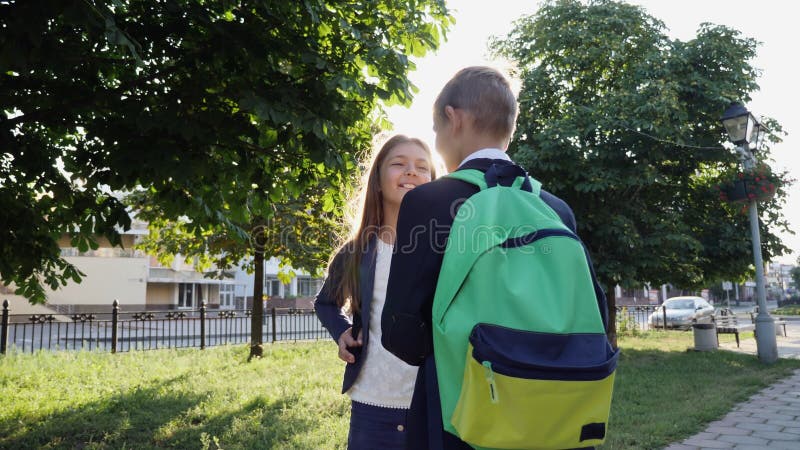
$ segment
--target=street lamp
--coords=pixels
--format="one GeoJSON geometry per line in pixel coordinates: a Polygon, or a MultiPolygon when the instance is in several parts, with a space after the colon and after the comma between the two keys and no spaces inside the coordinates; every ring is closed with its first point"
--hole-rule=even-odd
{"type": "Polygon", "coordinates": [[[721,118],[722,123],[725,127],[731,141],[738,146],[747,146],[751,139],[755,127],[758,122],[752,113],[747,110],[744,106],[735,102],[730,105],[721,118]]]}
{"type": "MultiPolygon", "coordinates": [[[[761,249],[757,203],[756,198],[750,198],[749,203],[749,212],[756,277],[756,283],[759,312],[755,320],[755,327],[758,357],[763,363],[774,363],[778,358],[775,327],[774,320],[767,311],[763,261],[761,249]]],[[[735,145],[745,170],[750,170],[754,168],[756,163],[753,153],[758,151],[766,131],[765,127],[758,121],[752,113],[739,103],[732,103],[722,116],[721,120],[728,133],[730,139],[735,145]]]]}

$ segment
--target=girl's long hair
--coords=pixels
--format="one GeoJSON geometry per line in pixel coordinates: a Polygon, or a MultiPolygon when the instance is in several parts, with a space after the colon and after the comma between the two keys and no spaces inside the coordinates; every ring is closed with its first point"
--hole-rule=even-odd
{"type": "Polygon", "coordinates": [[[431,180],[435,179],[436,174],[432,155],[430,149],[422,140],[401,135],[394,135],[384,143],[378,151],[373,154],[371,163],[360,184],[360,188],[356,190],[356,194],[351,200],[349,223],[350,232],[345,241],[333,255],[329,264],[329,275],[333,260],[339,252],[343,254],[341,280],[338,291],[332,293],[339,307],[347,307],[351,313],[357,313],[361,311],[360,275],[359,271],[362,258],[371,239],[376,239],[379,235],[384,220],[383,213],[383,199],[380,189],[380,169],[390,151],[398,145],[412,143],[424,149],[430,160],[431,180]]]}

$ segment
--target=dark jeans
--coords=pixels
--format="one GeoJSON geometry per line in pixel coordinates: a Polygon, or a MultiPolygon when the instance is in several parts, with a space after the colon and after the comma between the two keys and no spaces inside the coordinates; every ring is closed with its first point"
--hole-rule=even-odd
{"type": "Polygon", "coordinates": [[[351,408],[350,427],[348,439],[348,450],[404,450],[406,445],[407,409],[400,409],[379,407],[351,401],[351,408]]]}

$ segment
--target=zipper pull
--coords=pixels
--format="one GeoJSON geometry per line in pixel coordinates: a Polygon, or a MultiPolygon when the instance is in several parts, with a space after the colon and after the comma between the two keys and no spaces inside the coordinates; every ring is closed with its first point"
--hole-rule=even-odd
{"type": "Polygon", "coordinates": [[[499,402],[499,399],[494,377],[494,373],[492,369],[490,361],[483,361],[482,364],[485,369],[485,377],[489,385],[490,393],[491,403],[496,404],[499,402]]]}

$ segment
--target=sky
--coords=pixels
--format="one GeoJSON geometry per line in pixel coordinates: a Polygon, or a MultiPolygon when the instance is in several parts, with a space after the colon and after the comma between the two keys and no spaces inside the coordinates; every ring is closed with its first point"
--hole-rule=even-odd
{"type": "MultiPolygon", "coordinates": [[[[779,0],[746,1],[734,0],[648,0],[627,2],[643,6],[648,13],[664,22],[670,37],[684,41],[692,39],[701,23],[707,22],[729,26],[760,42],[757,57],[750,63],[762,71],[758,81],[760,90],[752,94],[753,100],[746,106],[758,116],[768,116],[777,120],[788,134],[781,143],[772,147],[773,168],[790,171],[790,177],[799,181],[790,188],[784,212],[792,230],[800,230],[800,128],[798,107],[800,103],[800,89],[796,81],[798,72],[796,33],[798,14],[792,12],[793,3],[779,0]]],[[[393,107],[388,109],[389,119],[395,126],[393,131],[419,137],[433,146],[434,140],[431,117],[432,105],[437,94],[451,76],[461,68],[473,65],[489,65],[504,71],[510,69],[507,62],[493,59],[486,48],[490,36],[503,37],[512,29],[513,21],[523,16],[535,13],[540,2],[532,0],[493,0],[489,8],[484,0],[450,0],[447,5],[453,12],[456,22],[449,31],[447,39],[438,50],[416,60],[417,69],[408,77],[419,90],[410,107],[393,107]]],[[[775,262],[795,264],[800,253],[800,235],[781,233],[781,239],[794,253],[775,258],[775,262]]],[[[511,80],[517,90],[520,83],[511,80]]]]}

